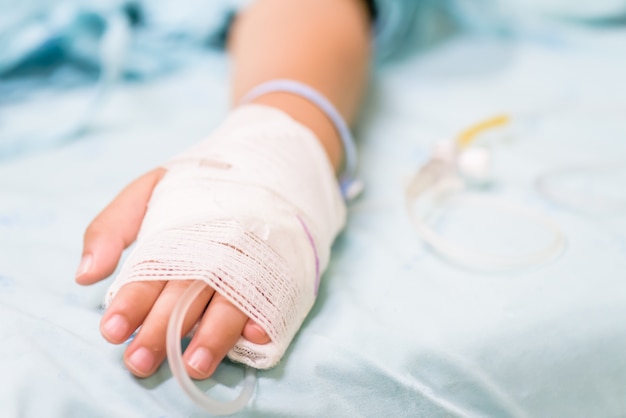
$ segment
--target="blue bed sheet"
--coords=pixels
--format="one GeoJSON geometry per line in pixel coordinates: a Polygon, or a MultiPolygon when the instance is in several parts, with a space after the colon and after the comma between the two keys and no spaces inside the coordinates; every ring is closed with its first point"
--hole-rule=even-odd
{"type": "MultiPolygon", "coordinates": [[[[551,200],[537,192],[534,181],[547,171],[578,164],[619,163],[610,180],[587,175],[585,186],[592,192],[611,186],[611,193],[624,197],[623,182],[606,186],[624,173],[626,157],[626,30],[608,29],[599,32],[567,31],[554,38],[499,40],[476,37],[455,38],[438,47],[388,66],[375,76],[357,130],[366,192],[351,206],[348,226],[335,245],[332,262],[323,279],[317,303],[279,367],[260,373],[255,397],[239,417],[312,417],[385,416],[626,417],[626,212],[587,213],[551,200]],[[408,179],[427,158],[432,146],[479,119],[505,111],[525,122],[514,137],[494,147],[496,187],[484,193],[504,197],[547,214],[559,224],[567,238],[567,248],[557,259],[538,267],[512,272],[487,274],[459,268],[436,256],[414,233],[404,206],[404,187],[408,179]]],[[[223,55],[209,52],[193,66],[145,84],[124,84],[112,92],[85,136],[69,145],[0,162],[0,415],[10,417],[200,417],[206,415],[183,394],[166,365],[149,379],[136,379],[122,367],[123,346],[111,346],[98,333],[101,305],[107,282],[83,289],[72,281],[81,251],[82,232],[92,217],[130,180],[206,135],[227,111],[226,64],[223,55]]],[[[453,238],[472,243],[497,232],[488,225],[501,214],[468,209],[450,213],[439,227],[453,238]]],[[[213,379],[198,384],[219,396],[230,397],[240,388],[241,368],[224,362],[213,379]]],[[[61,95],[50,110],[32,116],[32,122],[59,117],[71,102],[61,95]]],[[[518,235],[532,245],[542,234],[525,231],[523,219],[511,224],[511,249],[518,235]]]]}

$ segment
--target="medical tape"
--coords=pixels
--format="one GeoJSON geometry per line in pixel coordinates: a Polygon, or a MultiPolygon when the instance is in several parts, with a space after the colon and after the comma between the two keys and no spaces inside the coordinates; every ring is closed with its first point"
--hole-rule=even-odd
{"type": "Polygon", "coordinates": [[[357,161],[357,153],[355,141],[347,124],[340,113],[330,101],[322,94],[308,85],[299,81],[288,79],[275,79],[260,84],[252,89],[241,99],[240,103],[245,104],[250,103],[256,99],[267,94],[279,92],[293,94],[311,102],[321,110],[332,123],[339,136],[343,146],[345,162],[345,166],[343,171],[339,177],[339,182],[343,196],[348,201],[357,197],[362,190],[363,186],[361,182],[356,179],[357,161]]]}
{"type": "Polygon", "coordinates": [[[230,358],[257,368],[268,368],[277,364],[314,302],[320,275],[328,264],[332,241],[345,224],[346,210],[331,165],[323,149],[312,132],[279,110],[259,105],[247,105],[234,110],[221,127],[209,138],[167,163],[167,172],[153,192],[136,244],[108,293],[108,303],[125,283],[144,280],[203,280],[261,326],[273,340],[268,344],[257,345],[241,338],[229,353],[230,358]]]}

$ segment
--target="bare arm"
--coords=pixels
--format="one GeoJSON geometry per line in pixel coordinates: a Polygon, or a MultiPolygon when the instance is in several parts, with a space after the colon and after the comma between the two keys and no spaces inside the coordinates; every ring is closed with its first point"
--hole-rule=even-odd
{"type": "MultiPolygon", "coordinates": [[[[370,18],[364,0],[260,0],[237,18],[228,43],[233,62],[232,83],[232,96],[235,103],[249,90],[262,82],[278,78],[289,78],[304,82],[322,93],[334,104],[349,124],[354,118],[366,84],[370,57],[370,18]]],[[[342,159],[342,148],[335,130],[326,117],[313,105],[307,101],[286,93],[274,93],[258,99],[258,102],[278,107],[314,131],[324,147],[334,167],[339,170],[342,159]]]]}

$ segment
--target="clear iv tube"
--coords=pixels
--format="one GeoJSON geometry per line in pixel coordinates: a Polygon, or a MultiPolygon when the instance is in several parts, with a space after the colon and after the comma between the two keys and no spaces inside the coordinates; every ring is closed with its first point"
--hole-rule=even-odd
{"type": "Polygon", "coordinates": [[[425,242],[441,255],[450,260],[471,268],[494,270],[505,270],[526,267],[546,262],[560,253],[565,246],[565,238],[559,226],[552,220],[540,213],[501,198],[489,197],[467,196],[445,199],[448,204],[465,205],[494,208],[526,218],[552,233],[552,240],[546,245],[529,253],[510,256],[488,253],[461,246],[441,235],[427,223],[424,215],[417,213],[414,207],[417,202],[426,199],[425,195],[431,195],[432,204],[443,203],[444,197],[453,190],[457,191],[461,185],[457,170],[457,160],[460,153],[478,139],[481,134],[496,128],[500,128],[511,124],[511,116],[503,114],[479,122],[462,131],[455,139],[453,149],[443,155],[435,156],[421,168],[407,187],[405,199],[408,213],[416,231],[421,238],[425,242]],[[432,193],[426,193],[430,189],[432,193]]]}
{"type": "Polygon", "coordinates": [[[559,227],[553,221],[539,213],[517,204],[498,198],[472,196],[456,197],[448,202],[452,205],[468,205],[492,208],[524,217],[551,232],[553,238],[548,244],[529,253],[508,256],[489,253],[461,246],[446,238],[428,225],[425,219],[416,213],[416,210],[412,207],[418,196],[407,196],[407,209],[416,231],[420,237],[436,251],[451,261],[456,262],[468,267],[486,270],[498,271],[521,268],[544,263],[558,255],[565,246],[565,238],[559,227]]]}
{"type": "Polygon", "coordinates": [[[245,370],[244,386],[238,397],[231,401],[222,402],[211,398],[197,387],[187,373],[182,358],[181,338],[184,318],[192,303],[207,285],[201,281],[195,281],[184,293],[176,305],[172,313],[168,324],[166,345],[168,361],[173,374],[186,394],[196,403],[213,415],[228,415],[233,414],[245,407],[252,396],[255,388],[256,380],[255,370],[246,365],[245,370]]]}

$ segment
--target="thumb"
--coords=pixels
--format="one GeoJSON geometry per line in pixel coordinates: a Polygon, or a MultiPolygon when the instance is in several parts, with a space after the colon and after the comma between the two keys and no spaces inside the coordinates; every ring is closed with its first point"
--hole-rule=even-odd
{"type": "Polygon", "coordinates": [[[147,208],[147,204],[154,188],[165,173],[165,169],[159,168],[146,173],[127,186],[91,223],[85,231],[82,257],[76,275],[76,282],[83,285],[92,284],[106,278],[114,272],[124,249],[133,243],[137,236],[147,208]]]}

